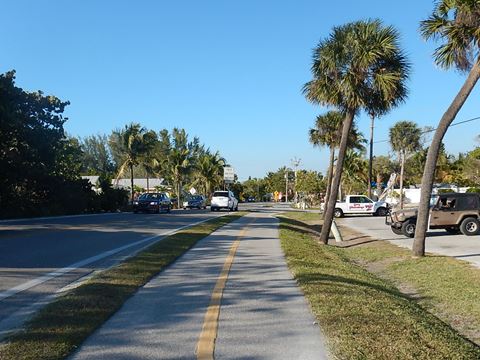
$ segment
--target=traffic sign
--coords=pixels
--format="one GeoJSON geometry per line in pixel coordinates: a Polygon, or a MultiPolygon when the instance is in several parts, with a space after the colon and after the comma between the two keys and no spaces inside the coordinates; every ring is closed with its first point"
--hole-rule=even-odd
{"type": "Polygon", "coordinates": [[[234,168],[232,167],[224,167],[224,178],[225,182],[233,182],[234,180],[235,175],[234,168]]]}

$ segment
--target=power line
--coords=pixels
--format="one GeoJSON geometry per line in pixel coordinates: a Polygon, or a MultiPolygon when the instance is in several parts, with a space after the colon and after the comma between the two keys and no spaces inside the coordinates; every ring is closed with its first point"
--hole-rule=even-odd
{"type": "MultiPolygon", "coordinates": [[[[474,121],[479,120],[480,118],[480,117],[477,117],[466,120],[465,120],[450,124],[449,128],[450,127],[451,127],[474,121]]],[[[421,132],[421,135],[431,132],[435,131],[438,128],[433,128],[431,129],[425,130],[421,132]]],[[[389,140],[378,140],[380,141],[375,141],[374,144],[380,143],[389,142],[389,140]]]]}

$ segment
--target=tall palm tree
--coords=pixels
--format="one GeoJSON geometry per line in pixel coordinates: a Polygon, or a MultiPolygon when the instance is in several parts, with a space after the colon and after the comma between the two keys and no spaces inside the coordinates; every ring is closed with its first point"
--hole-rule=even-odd
{"type": "Polygon", "coordinates": [[[327,243],[333,218],[333,213],[341,177],[347,146],[348,137],[355,115],[361,110],[372,111],[376,113],[382,113],[402,102],[406,96],[406,91],[405,81],[408,76],[409,65],[400,47],[398,40],[399,36],[396,30],[390,26],[384,26],[380,20],[357,21],[335,28],[328,38],[321,41],[314,51],[312,70],[314,79],[304,85],[304,93],[309,101],[323,105],[336,107],[345,114],[337,162],[337,168],[332,183],[332,192],[326,207],[325,216],[320,239],[323,243],[327,243]],[[383,101],[370,102],[371,95],[376,96],[383,101]]]}
{"type": "Polygon", "coordinates": [[[124,129],[113,131],[109,141],[112,151],[119,155],[121,162],[116,179],[117,183],[121,176],[123,176],[128,169],[130,170],[131,190],[131,201],[134,202],[134,167],[139,165],[141,157],[144,152],[144,147],[143,136],[147,130],[137,123],[130,123],[132,124],[126,125],[124,129]]]}
{"type": "Polygon", "coordinates": [[[468,73],[465,82],[440,120],[429,148],[422,179],[421,194],[413,250],[414,256],[425,256],[425,239],[428,223],[429,205],[435,174],[435,168],[443,137],[475,86],[480,76],[480,0],[440,0],[436,4],[432,13],[429,18],[421,22],[420,29],[424,39],[439,39],[444,42],[434,51],[435,63],[442,68],[448,69],[453,67],[462,72],[468,73]]]}
{"type": "MultiPolygon", "coordinates": [[[[317,116],[315,127],[309,130],[309,141],[315,146],[325,146],[329,148],[329,166],[327,172],[327,183],[325,199],[325,204],[327,203],[330,195],[331,185],[334,170],[335,152],[340,143],[342,126],[343,124],[344,116],[341,112],[332,110],[322,115],[317,116]]],[[[365,141],[362,134],[358,130],[358,129],[354,123],[349,134],[348,145],[349,147],[363,152],[365,149],[364,145],[365,141]]]]}
{"type": "Polygon", "coordinates": [[[417,125],[417,124],[411,121],[400,121],[390,128],[389,135],[390,144],[393,151],[397,153],[397,157],[400,163],[400,198],[399,202],[400,208],[403,208],[404,200],[403,191],[404,173],[405,163],[407,155],[421,149],[421,130],[417,125]]]}
{"type": "Polygon", "coordinates": [[[141,164],[144,169],[146,174],[147,188],[147,194],[149,191],[149,176],[154,173],[158,170],[160,164],[156,157],[156,149],[158,145],[158,139],[157,134],[153,131],[149,131],[142,135],[143,147],[143,152],[140,160],[141,164]]]}

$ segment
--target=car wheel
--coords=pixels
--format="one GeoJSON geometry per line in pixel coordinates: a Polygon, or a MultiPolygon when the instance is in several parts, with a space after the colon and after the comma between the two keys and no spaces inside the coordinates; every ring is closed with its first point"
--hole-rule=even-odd
{"type": "Polygon", "coordinates": [[[416,221],[408,220],[403,223],[401,229],[403,235],[410,238],[413,238],[415,234],[416,225],[416,221]]]}
{"type": "Polygon", "coordinates": [[[380,216],[382,217],[386,216],[388,212],[386,208],[385,207],[382,207],[378,208],[375,214],[376,216],[380,216]]]}
{"type": "Polygon", "coordinates": [[[155,211],[156,214],[159,214],[160,212],[160,207],[159,205],[155,211]]]}
{"type": "Polygon", "coordinates": [[[339,208],[335,208],[334,213],[334,217],[336,218],[340,218],[344,216],[344,215],[343,211],[339,208]]]}
{"type": "Polygon", "coordinates": [[[391,226],[391,229],[394,234],[398,235],[402,235],[403,233],[401,229],[399,228],[397,228],[393,226],[391,226]]]}
{"type": "Polygon", "coordinates": [[[168,206],[167,209],[167,213],[170,213],[171,211],[171,206],[168,206]]]}
{"type": "Polygon", "coordinates": [[[449,227],[445,228],[446,232],[450,234],[455,235],[460,233],[460,229],[457,227],[449,227]]]}
{"type": "Polygon", "coordinates": [[[460,226],[460,231],[465,235],[469,236],[476,235],[480,233],[480,223],[478,219],[471,217],[470,217],[463,220],[460,226]]]}
{"type": "Polygon", "coordinates": [[[235,208],[235,211],[238,211],[238,204],[235,208]]]}
{"type": "Polygon", "coordinates": [[[133,213],[138,214],[138,211],[136,210],[134,210],[133,213]]]}

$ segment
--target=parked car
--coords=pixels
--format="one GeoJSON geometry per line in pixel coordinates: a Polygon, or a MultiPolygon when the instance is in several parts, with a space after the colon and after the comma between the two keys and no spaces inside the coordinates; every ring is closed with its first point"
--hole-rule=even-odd
{"type": "Polygon", "coordinates": [[[188,200],[183,202],[183,209],[189,209],[193,208],[202,209],[206,209],[206,198],[202,195],[192,195],[188,200]]]}
{"type": "MultiPolygon", "coordinates": [[[[385,216],[388,211],[388,203],[381,201],[374,201],[366,196],[362,195],[346,195],[345,201],[336,203],[334,211],[334,216],[338,218],[342,217],[347,214],[371,214],[375,216],[385,216]]],[[[324,204],[321,205],[322,211],[324,208],[324,204]]]]}
{"type": "Polygon", "coordinates": [[[168,196],[164,193],[145,193],[140,195],[138,199],[133,202],[133,213],[144,212],[152,212],[159,213],[160,211],[164,211],[168,213],[171,211],[171,201],[168,196]]]}
{"type": "Polygon", "coordinates": [[[255,202],[256,201],[255,197],[251,196],[247,198],[247,202],[255,202]]]}
{"type": "Polygon", "coordinates": [[[215,191],[212,197],[211,204],[211,211],[218,211],[222,209],[227,209],[231,211],[238,211],[238,201],[234,195],[231,191],[215,191]]]}
{"type": "MultiPolygon", "coordinates": [[[[429,229],[445,229],[448,233],[455,234],[461,233],[468,236],[480,234],[480,194],[474,193],[444,193],[438,195],[436,201],[430,210],[429,223],[429,229]]],[[[391,230],[398,235],[402,234],[407,237],[413,237],[415,233],[418,210],[417,208],[409,208],[405,209],[399,209],[391,211],[386,217],[386,224],[391,226],[391,230]]]]}

